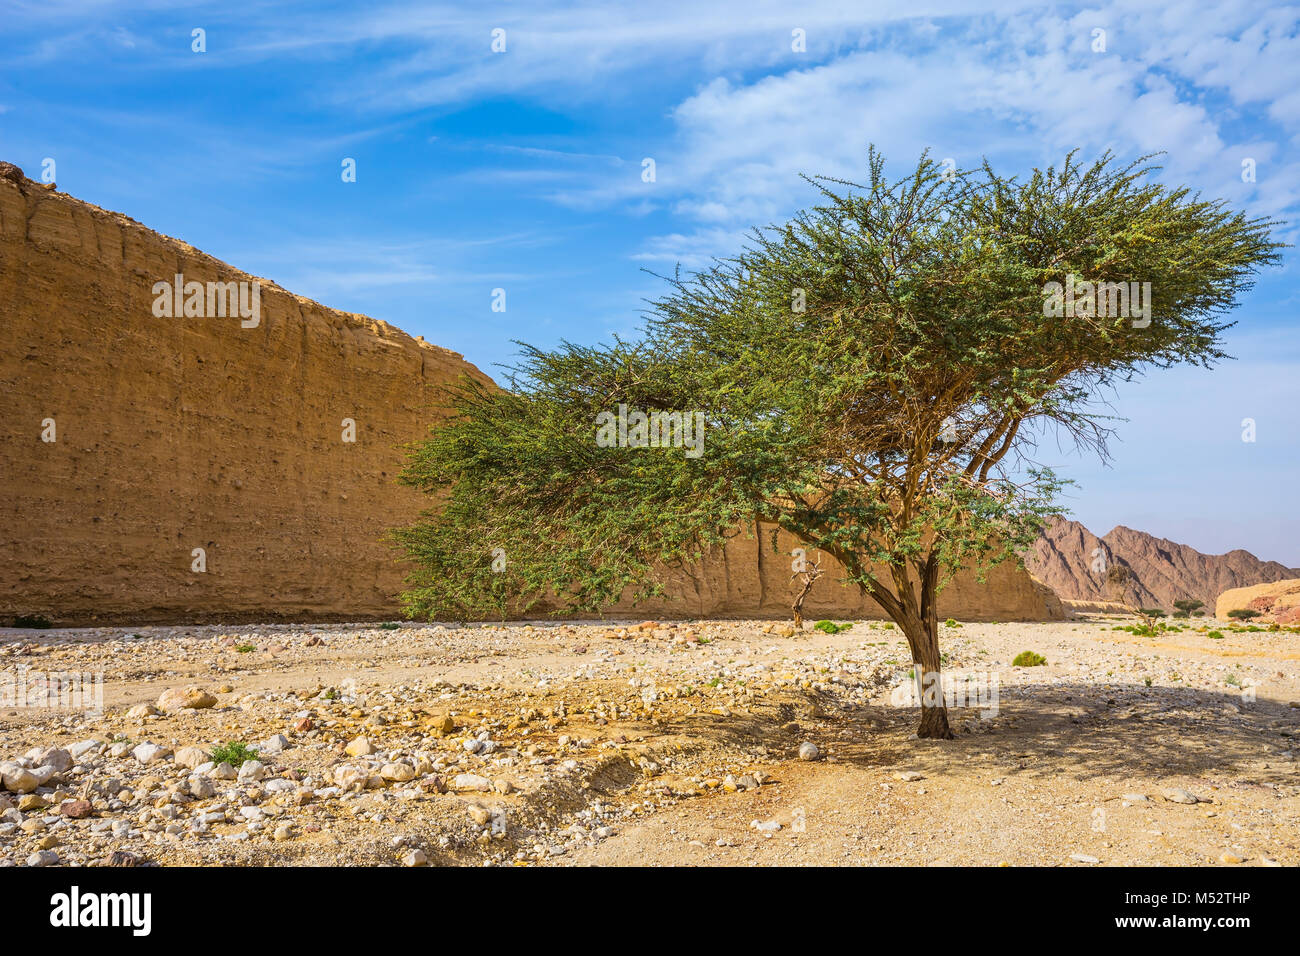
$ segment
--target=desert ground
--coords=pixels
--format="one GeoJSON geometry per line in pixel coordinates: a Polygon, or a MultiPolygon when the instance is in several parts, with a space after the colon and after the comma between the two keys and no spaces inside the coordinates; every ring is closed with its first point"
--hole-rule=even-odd
{"type": "Polygon", "coordinates": [[[1151,638],[1116,629],[1132,619],[1091,615],[1056,623],[955,623],[941,627],[948,677],[997,675],[998,706],[953,708],[954,741],[916,740],[917,710],[898,699],[910,668],[905,642],[893,625],[862,621],[835,635],[766,621],[473,625],[230,626],[0,630],[0,865],[856,865],[1265,866],[1300,864],[1300,781],[1293,747],[1300,720],[1300,635],[1201,622],[1151,638]],[[103,712],[33,705],[48,686],[70,673],[103,674],[103,712]],[[1023,650],[1044,655],[1044,666],[1011,666],[1023,650]],[[257,750],[254,760],[234,748],[211,760],[213,747],[235,743],[257,750]],[[15,684],[22,677],[28,706],[13,697],[15,684]]]}

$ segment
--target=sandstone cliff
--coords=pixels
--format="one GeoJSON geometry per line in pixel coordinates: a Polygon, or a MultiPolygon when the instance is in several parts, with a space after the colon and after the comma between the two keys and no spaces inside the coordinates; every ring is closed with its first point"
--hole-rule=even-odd
{"type": "Polygon", "coordinates": [[[0,618],[32,613],[67,622],[392,616],[402,573],[380,535],[422,507],[420,494],[393,481],[405,458],[400,445],[421,438],[433,416],[428,385],[481,373],[455,353],[421,342],[380,321],[327,308],[260,281],[260,323],[245,329],[239,318],[155,318],[153,284],[182,273],[187,281],[252,281],[253,277],[130,219],[33,184],[0,177],[0,430],[3,525],[0,529],[0,618]],[[195,547],[206,550],[206,573],[192,571],[195,547]],[[344,442],[344,418],[355,421],[355,442],[344,442]],[[41,440],[51,419],[54,442],[41,440]]]}
{"type": "Polygon", "coordinates": [[[1077,521],[1061,520],[1050,525],[1024,559],[1029,571],[1054,589],[1062,599],[1093,602],[1110,600],[1103,569],[1118,564],[1129,568],[1132,578],[1130,593],[1140,606],[1173,609],[1173,601],[1189,598],[1204,601],[1206,613],[1212,613],[1219,594],[1228,589],[1294,577],[1300,572],[1271,561],[1266,562],[1241,549],[1221,555],[1205,555],[1190,547],[1121,526],[1099,538],[1077,521]],[[1099,556],[1105,564],[1096,565],[1099,556]]]}
{"type": "MultiPolygon", "coordinates": [[[[412,338],[382,321],[325,308],[116,214],[42,187],[10,167],[0,170],[0,487],[0,623],[17,615],[42,615],[58,623],[298,619],[356,620],[397,617],[403,570],[382,534],[413,519],[424,504],[418,492],[395,484],[407,443],[419,439],[436,416],[431,386],[482,373],[459,355],[412,338]],[[159,317],[154,286],[178,274],[188,282],[259,282],[261,316],[252,328],[236,317],[159,317]],[[355,442],[345,441],[345,418],[355,422],[355,442]],[[195,549],[203,549],[206,571],[195,571],[195,549]]],[[[626,615],[786,616],[791,594],[788,540],[773,554],[769,539],[738,536],[719,557],[678,578],[677,599],[617,612],[626,615]]],[[[940,615],[969,619],[1037,619],[1062,616],[1058,600],[1012,564],[993,570],[986,586],[963,574],[941,597],[940,615]]],[[[809,616],[880,617],[877,607],[831,575],[820,581],[806,605],[809,616]]]]}
{"type": "MultiPolygon", "coordinates": [[[[760,534],[748,528],[729,540],[721,554],[706,559],[691,572],[680,571],[671,577],[666,596],[643,603],[637,610],[645,615],[719,617],[789,617],[795,587],[791,582],[791,552],[799,542],[782,531],[773,550],[770,527],[763,527],[760,534]]],[[[1067,614],[1054,591],[1031,577],[1012,560],[988,570],[984,584],[968,571],[954,577],[939,594],[938,617],[974,621],[1040,620],[1063,619],[1067,614]]],[[[827,555],[820,564],[827,573],[815,584],[804,605],[804,617],[813,621],[820,617],[887,619],[880,607],[856,587],[843,585],[843,567],[827,555]]],[[[878,576],[888,582],[888,572],[878,568],[878,576]]]]}
{"type": "Polygon", "coordinates": [[[1219,595],[1215,605],[1215,617],[1221,620],[1228,620],[1228,613],[1233,610],[1246,609],[1258,611],[1261,616],[1254,621],[1273,622],[1284,625],[1300,624],[1300,579],[1290,578],[1226,591],[1219,595]]]}

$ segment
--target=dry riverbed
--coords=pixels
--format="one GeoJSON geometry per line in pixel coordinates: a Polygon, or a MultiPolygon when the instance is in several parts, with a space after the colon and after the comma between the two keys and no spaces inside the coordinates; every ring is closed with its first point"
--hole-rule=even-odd
{"type": "Polygon", "coordinates": [[[0,865],[386,865],[779,864],[1300,865],[1300,785],[1293,748],[1300,723],[1300,635],[1218,628],[1221,640],[1193,628],[1148,639],[1115,629],[1118,619],[1095,616],[1061,623],[945,625],[942,638],[950,680],[996,681],[997,701],[952,710],[956,741],[915,740],[916,710],[899,702],[909,666],[905,643],[893,627],[867,621],[834,635],[759,621],[513,626],[365,625],[0,630],[0,865]],[[103,675],[103,712],[37,705],[45,689],[74,674],[103,675]],[[258,751],[247,763],[236,749],[214,762],[213,748],[231,743],[258,751]],[[1046,666],[1012,667],[1022,650],[1044,655],[1046,666]],[[24,684],[28,707],[11,701],[24,684]]]}

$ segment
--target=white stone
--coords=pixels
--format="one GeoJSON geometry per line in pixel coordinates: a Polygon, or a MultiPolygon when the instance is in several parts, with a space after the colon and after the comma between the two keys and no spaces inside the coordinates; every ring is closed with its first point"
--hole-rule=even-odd
{"type": "Polygon", "coordinates": [[[143,764],[148,765],[162,760],[171,755],[171,750],[155,744],[146,742],[138,745],[131,751],[136,760],[143,764]]]}
{"type": "Polygon", "coordinates": [[[39,778],[32,771],[14,764],[6,764],[0,771],[0,777],[2,777],[4,788],[12,792],[21,794],[33,792],[40,784],[39,778]]]}
{"type": "Polygon", "coordinates": [[[175,763],[186,768],[196,769],[209,761],[209,754],[201,748],[194,746],[187,746],[176,750],[174,757],[175,763]]]}
{"type": "Polygon", "coordinates": [[[386,780],[396,782],[405,782],[414,779],[416,775],[415,769],[406,763],[397,762],[383,765],[379,772],[381,777],[386,780]]]}

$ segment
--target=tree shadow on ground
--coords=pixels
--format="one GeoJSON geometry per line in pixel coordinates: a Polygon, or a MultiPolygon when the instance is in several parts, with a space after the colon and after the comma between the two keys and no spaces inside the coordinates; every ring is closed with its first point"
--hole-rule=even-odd
{"type": "Polygon", "coordinates": [[[800,742],[808,740],[844,765],[915,770],[936,777],[952,772],[960,763],[979,763],[1011,773],[1068,774],[1077,779],[1131,775],[1217,779],[1231,776],[1244,785],[1297,784],[1281,752],[1290,749],[1300,731],[1300,711],[1267,699],[1244,702],[1241,694],[1198,689],[1162,687],[1122,689],[1073,682],[1002,687],[997,716],[985,720],[978,708],[950,708],[949,715],[957,736],[949,742],[913,739],[920,711],[878,703],[845,707],[829,693],[803,692],[759,701],[747,715],[696,714],[673,722],[672,731],[707,745],[758,752],[760,747],[779,759],[795,759],[800,742]]]}

